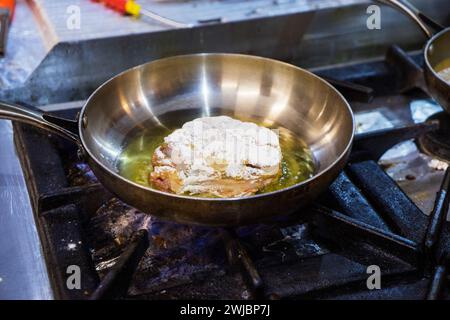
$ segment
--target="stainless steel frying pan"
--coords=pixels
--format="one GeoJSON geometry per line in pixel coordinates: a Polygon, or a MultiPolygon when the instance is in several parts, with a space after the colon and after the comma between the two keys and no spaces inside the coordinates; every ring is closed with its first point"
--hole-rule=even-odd
{"type": "Polygon", "coordinates": [[[77,122],[57,118],[8,103],[0,103],[0,117],[25,122],[56,133],[77,143],[85,159],[101,183],[125,202],[147,213],[172,221],[215,226],[229,226],[259,222],[280,214],[292,213],[313,199],[327,188],[344,166],[351,148],[355,127],[351,108],[342,95],[325,81],[307,71],[279,61],[252,56],[232,54],[199,54],[171,57],[151,62],[128,70],[106,82],[91,95],[82,109],[77,122]],[[129,133],[145,126],[161,126],[173,111],[187,110],[193,117],[222,114],[268,121],[291,130],[299,136],[310,146],[316,161],[316,173],[311,179],[279,191],[241,198],[225,199],[212,199],[170,194],[139,185],[120,176],[117,169],[117,161],[129,133]]]}
{"type": "Polygon", "coordinates": [[[399,10],[414,20],[429,39],[424,50],[424,61],[425,77],[429,93],[449,114],[450,112],[450,84],[439,77],[436,71],[436,66],[443,62],[446,59],[450,59],[450,28],[444,28],[430,18],[426,16],[406,0],[378,0],[379,2],[387,4],[399,10]]]}

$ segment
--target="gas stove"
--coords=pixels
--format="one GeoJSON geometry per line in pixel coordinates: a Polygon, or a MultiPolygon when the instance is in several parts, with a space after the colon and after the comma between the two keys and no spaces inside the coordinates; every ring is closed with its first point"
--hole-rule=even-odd
{"type": "MultiPolygon", "coordinates": [[[[384,59],[338,67],[315,69],[316,73],[330,81],[348,98],[355,112],[359,131],[348,165],[326,192],[309,207],[294,215],[275,220],[270,223],[234,228],[212,228],[182,225],[162,221],[142,213],[122,202],[99,184],[87,165],[78,159],[76,147],[61,139],[24,124],[14,123],[14,140],[25,176],[54,296],[62,299],[448,299],[450,295],[446,282],[449,257],[450,225],[447,221],[449,177],[444,146],[436,147],[430,140],[439,142],[446,118],[424,92],[420,75],[420,54],[408,56],[399,47],[392,47],[384,59]],[[82,276],[80,290],[67,287],[68,269],[72,266],[80,268],[82,276]],[[380,286],[369,283],[373,269],[381,271],[380,286]]],[[[64,117],[75,117],[83,101],[42,107],[64,117]]]]}

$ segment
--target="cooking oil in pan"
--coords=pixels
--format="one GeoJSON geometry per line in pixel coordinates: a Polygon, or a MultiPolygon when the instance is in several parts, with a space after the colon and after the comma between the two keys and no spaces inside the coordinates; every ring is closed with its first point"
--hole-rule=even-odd
{"type": "MultiPolygon", "coordinates": [[[[194,116],[181,112],[171,112],[161,117],[160,121],[164,126],[152,124],[142,126],[144,129],[131,133],[125,144],[117,164],[119,172],[122,176],[143,186],[152,187],[149,176],[153,169],[152,164],[152,156],[156,148],[162,144],[165,137],[181,126],[186,122],[202,115],[194,116]]],[[[278,129],[280,145],[282,153],[281,169],[278,177],[274,181],[257,193],[265,193],[283,189],[303,181],[313,176],[315,168],[312,153],[306,144],[290,130],[273,124],[270,128],[278,129]]],[[[243,121],[248,121],[250,120],[232,116],[236,119],[243,121]]],[[[263,124],[254,121],[258,126],[263,124]]]]}
{"type": "Polygon", "coordinates": [[[441,78],[445,81],[449,83],[450,83],[450,58],[448,58],[438,64],[435,68],[436,71],[441,78]]]}

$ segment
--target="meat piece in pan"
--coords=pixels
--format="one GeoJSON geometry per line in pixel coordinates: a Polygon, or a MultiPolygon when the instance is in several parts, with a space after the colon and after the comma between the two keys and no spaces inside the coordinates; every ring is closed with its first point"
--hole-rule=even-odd
{"type": "Polygon", "coordinates": [[[240,197],[254,194],[277,178],[280,171],[282,156],[278,136],[275,132],[267,128],[259,126],[253,123],[241,121],[225,116],[199,118],[186,123],[164,139],[164,143],[155,150],[152,158],[153,170],[150,177],[152,185],[161,190],[178,194],[184,194],[215,197],[240,197]]]}

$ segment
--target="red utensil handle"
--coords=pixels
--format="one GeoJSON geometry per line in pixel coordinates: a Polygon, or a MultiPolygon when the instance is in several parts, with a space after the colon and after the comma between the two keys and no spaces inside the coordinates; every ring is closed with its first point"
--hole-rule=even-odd
{"type": "Polygon", "coordinates": [[[15,0],[0,0],[0,8],[7,9],[9,10],[10,14],[10,21],[14,15],[15,4],[15,0]]]}
{"type": "Polygon", "coordinates": [[[136,3],[132,0],[93,0],[94,2],[98,2],[102,3],[108,7],[122,14],[126,14],[138,17],[140,14],[141,8],[139,4],[136,3]]]}
{"type": "Polygon", "coordinates": [[[125,14],[127,13],[126,9],[126,5],[129,0],[92,0],[95,2],[99,2],[114,10],[123,14],[125,14]]]}

